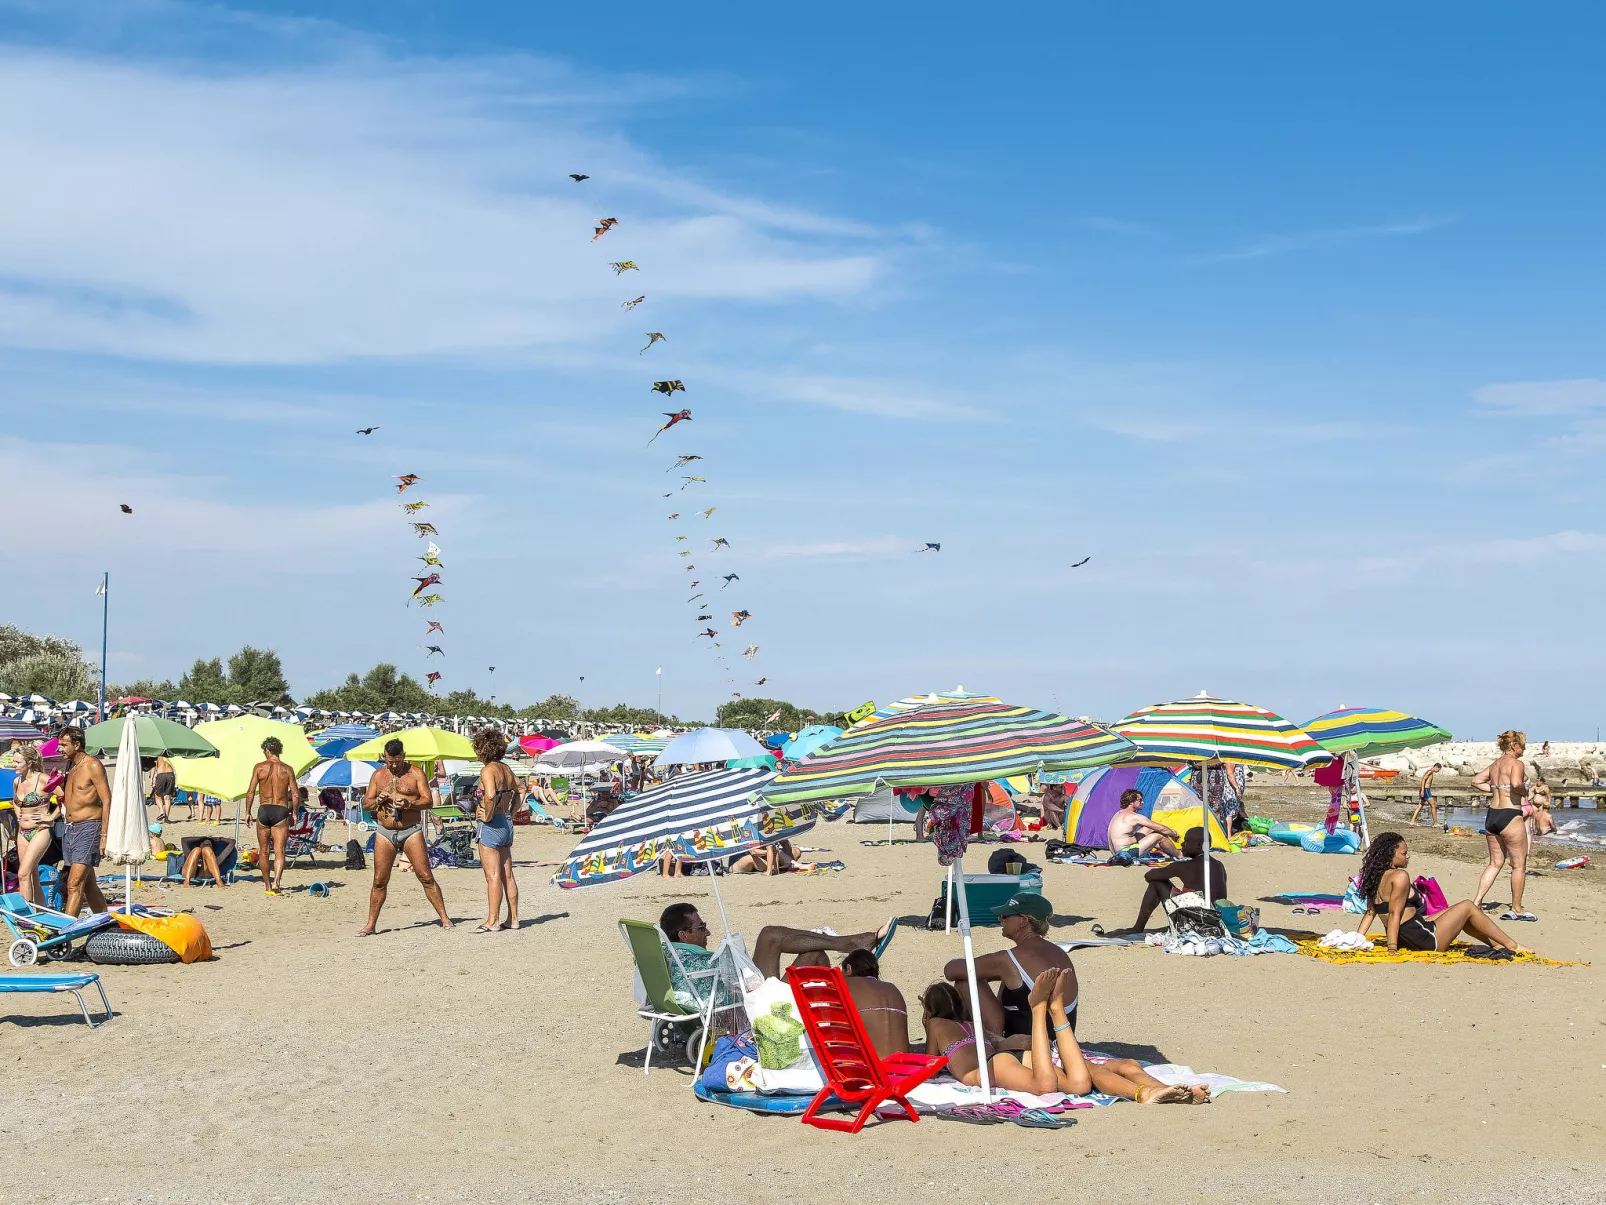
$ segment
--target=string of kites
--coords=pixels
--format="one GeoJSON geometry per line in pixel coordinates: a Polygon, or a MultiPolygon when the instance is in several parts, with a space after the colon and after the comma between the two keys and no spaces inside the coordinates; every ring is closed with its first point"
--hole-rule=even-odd
{"type": "MultiPolygon", "coordinates": [[[[432,608],[444,601],[444,596],[431,588],[443,584],[441,550],[431,537],[440,534],[433,523],[416,519],[416,514],[430,506],[427,500],[418,499],[400,504],[415,535],[428,541],[425,552],[416,558],[422,563],[425,572],[412,576],[415,583],[410,600],[425,608],[432,608]]],[[[395,475],[397,495],[403,494],[422,479],[416,473],[395,475]]],[[[425,638],[437,634],[444,635],[444,628],[441,622],[431,619],[427,621],[425,638]]],[[[440,671],[430,670],[424,676],[432,693],[443,676],[440,671]]],[[[445,656],[444,650],[438,644],[425,644],[425,657],[445,656]]]]}
{"type": "MultiPolygon", "coordinates": [[[[687,605],[693,609],[695,625],[713,622],[717,612],[699,576],[689,580],[687,605]]],[[[693,560],[695,548],[687,547],[676,550],[686,573],[713,572],[721,583],[716,593],[724,591],[742,580],[736,572],[719,574],[716,568],[700,571],[693,560]]],[[[726,676],[727,685],[734,684],[719,628],[709,625],[696,632],[695,640],[707,639],[726,676]]],[[[666,420],[647,441],[650,447],[660,436],[693,419],[690,407],[661,413],[666,420]]],[[[666,399],[687,391],[681,379],[665,379],[652,381],[651,388],[666,399]]],[[[621,225],[616,217],[598,217],[590,240],[594,243],[621,225]]],[[[698,541],[710,544],[706,554],[712,557],[732,549],[729,540],[721,536],[698,536],[698,541]]],[[[707,484],[705,476],[681,474],[681,486],[661,495],[665,500],[692,487],[707,484]]],[[[682,452],[664,472],[673,472],[704,459],[700,454],[682,452]]],[[[738,628],[755,618],[747,608],[729,610],[729,627],[738,628]]],[[[632,258],[607,263],[616,276],[642,270],[632,258]]],[[[668,339],[662,331],[646,331],[646,344],[637,350],[640,356],[668,339]]],[[[647,301],[646,293],[622,302],[622,308],[628,313],[647,301]]],[[[759,644],[749,642],[739,655],[751,662],[760,653],[759,644]]],[[[672,533],[675,544],[691,544],[692,536],[681,527],[672,533]]],[[[706,523],[719,508],[715,505],[685,515],[700,514],[706,523]]],[[[570,173],[570,179],[581,186],[591,178],[583,173],[570,173]]],[[[669,523],[682,523],[682,513],[677,510],[667,516],[669,523]]],[[[765,685],[768,677],[761,677],[753,685],[765,685]]],[[[732,691],[733,697],[741,697],[741,691],[732,691]]]]}

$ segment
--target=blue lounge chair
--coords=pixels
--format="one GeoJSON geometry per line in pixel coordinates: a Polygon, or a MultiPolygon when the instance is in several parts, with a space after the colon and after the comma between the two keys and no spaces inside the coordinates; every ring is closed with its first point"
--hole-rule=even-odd
{"type": "Polygon", "coordinates": [[[43,906],[31,904],[19,893],[0,894],[0,919],[12,937],[8,952],[8,960],[14,968],[36,964],[42,951],[47,958],[64,955],[73,942],[117,923],[109,913],[100,913],[79,919],[43,906]]]}
{"type": "Polygon", "coordinates": [[[111,1016],[109,1003],[98,973],[60,974],[32,974],[0,974],[0,992],[19,993],[70,992],[78,1002],[85,1021],[92,1030],[104,1024],[111,1016]],[[81,993],[88,986],[93,986],[100,992],[105,1016],[99,1024],[93,1021],[81,993]]]}

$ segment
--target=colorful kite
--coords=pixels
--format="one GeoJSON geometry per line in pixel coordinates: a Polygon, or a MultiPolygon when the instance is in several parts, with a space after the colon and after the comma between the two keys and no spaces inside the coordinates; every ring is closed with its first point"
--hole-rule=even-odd
{"type": "Polygon", "coordinates": [[[412,592],[415,597],[428,587],[433,585],[440,584],[442,579],[440,573],[432,573],[424,577],[415,577],[414,579],[418,584],[414,591],[412,592]]]}
{"type": "Polygon", "coordinates": [[[438,632],[444,634],[443,626],[437,621],[429,621],[428,627],[426,631],[426,635],[438,632]]]}
{"type": "Polygon", "coordinates": [[[409,473],[409,474],[398,475],[394,478],[400,483],[397,487],[397,494],[402,493],[413,484],[422,479],[418,475],[409,473]]]}
{"type": "Polygon", "coordinates": [[[430,607],[440,602],[444,601],[443,596],[437,593],[432,593],[426,595],[420,596],[417,600],[420,606],[430,607]]]}
{"type": "Polygon", "coordinates": [[[413,514],[431,505],[425,500],[417,500],[409,503],[401,504],[403,510],[409,514],[413,514]]]}
{"type": "Polygon", "coordinates": [[[667,516],[667,519],[671,521],[677,520],[679,517],[679,513],[677,512],[671,514],[667,516]]]}
{"type": "Polygon", "coordinates": [[[614,270],[617,275],[629,270],[639,270],[638,265],[633,261],[624,261],[612,262],[609,266],[614,270]]]}
{"type": "Polygon", "coordinates": [[[730,582],[740,580],[739,576],[734,573],[724,575],[725,585],[720,588],[722,589],[727,588],[730,582]]]}
{"type": "Polygon", "coordinates": [[[668,395],[678,391],[682,392],[686,391],[682,380],[665,380],[653,382],[651,388],[655,391],[668,395]]]}
{"type": "Polygon", "coordinates": [[[650,342],[640,350],[637,355],[642,354],[657,342],[666,340],[666,336],[660,332],[645,332],[650,342]]]}
{"type": "Polygon", "coordinates": [[[649,446],[660,435],[678,423],[684,421],[691,421],[692,416],[689,409],[684,409],[678,412],[662,412],[669,421],[657,430],[654,435],[649,441],[649,446]]]}
{"type": "Polygon", "coordinates": [[[628,311],[632,310],[636,306],[642,303],[646,300],[646,295],[642,295],[634,299],[622,303],[622,307],[628,311]]]}
{"type": "Polygon", "coordinates": [[[745,658],[750,660],[756,657],[760,650],[756,643],[750,643],[743,651],[741,655],[745,658]]]}
{"type": "Polygon", "coordinates": [[[411,525],[417,537],[422,538],[427,535],[439,534],[438,531],[432,523],[426,522],[412,522],[411,525]]]}
{"type": "Polygon", "coordinates": [[[930,552],[936,552],[940,551],[941,543],[926,543],[924,547],[916,550],[917,553],[930,552]]]}
{"type": "Polygon", "coordinates": [[[595,241],[619,223],[616,218],[607,217],[598,219],[598,224],[595,228],[593,238],[591,241],[595,241]]]}
{"type": "Polygon", "coordinates": [[[733,618],[732,627],[738,627],[747,620],[751,618],[751,613],[744,609],[744,610],[730,612],[733,618]]]}
{"type": "Polygon", "coordinates": [[[700,512],[706,520],[719,508],[715,506],[700,512]]]}
{"type": "Polygon", "coordinates": [[[713,544],[715,549],[723,547],[728,549],[730,546],[728,541],[721,536],[716,538],[711,538],[710,542],[713,544]]]}
{"type": "Polygon", "coordinates": [[[693,461],[703,460],[703,456],[696,454],[678,455],[676,463],[664,471],[669,472],[693,461]]]}
{"type": "Polygon", "coordinates": [[[712,639],[719,634],[713,629],[709,628],[698,634],[701,637],[707,637],[712,639]]]}

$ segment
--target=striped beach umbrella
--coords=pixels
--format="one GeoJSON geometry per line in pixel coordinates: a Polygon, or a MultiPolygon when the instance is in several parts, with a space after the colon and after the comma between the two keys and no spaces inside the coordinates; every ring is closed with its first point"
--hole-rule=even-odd
{"type": "Polygon", "coordinates": [[[41,741],[45,738],[45,734],[40,728],[16,719],[0,719],[0,741],[41,741]]]}
{"type": "Polygon", "coordinates": [[[1388,709],[1361,707],[1345,707],[1307,721],[1303,727],[1321,746],[1333,753],[1354,753],[1356,757],[1363,758],[1448,742],[1454,738],[1450,732],[1418,717],[1388,709]]]}
{"type": "Polygon", "coordinates": [[[774,772],[762,769],[723,770],[682,775],[617,807],[576,845],[552,880],[560,887],[571,888],[611,882],[654,868],[665,853],[689,861],[709,861],[741,854],[801,834],[814,826],[813,810],[805,806],[780,806],[761,797],[760,789],[774,778],[774,772]]]}
{"type": "Polygon", "coordinates": [[[1215,698],[1202,692],[1193,698],[1158,704],[1135,711],[1110,727],[1138,747],[1138,754],[1122,760],[1159,763],[1227,761],[1265,768],[1301,770],[1333,759],[1311,735],[1277,714],[1247,704],[1215,698]]]}
{"type": "Polygon", "coordinates": [[[895,787],[974,783],[1046,769],[1069,769],[1124,760],[1135,751],[1130,741],[1099,726],[1044,711],[992,701],[971,700],[927,704],[850,729],[806,757],[795,768],[779,776],[764,792],[772,802],[787,803],[831,799],[872,793],[880,782],[895,787]]]}
{"type": "Polygon", "coordinates": [[[966,692],[962,686],[957,686],[954,690],[911,696],[878,707],[868,716],[852,724],[849,728],[856,728],[919,708],[947,702],[972,702],[1001,703],[1002,699],[992,696],[966,692]]]}

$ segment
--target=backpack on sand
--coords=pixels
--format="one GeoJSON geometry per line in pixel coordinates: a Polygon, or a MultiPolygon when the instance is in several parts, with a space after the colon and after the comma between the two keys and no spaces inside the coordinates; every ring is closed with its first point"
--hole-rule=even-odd
{"type": "Polygon", "coordinates": [[[344,870],[366,870],[366,861],[361,844],[356,839],[350,839],[346,844],[346,854],[344,870]]]}

